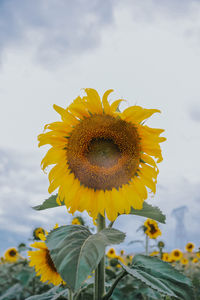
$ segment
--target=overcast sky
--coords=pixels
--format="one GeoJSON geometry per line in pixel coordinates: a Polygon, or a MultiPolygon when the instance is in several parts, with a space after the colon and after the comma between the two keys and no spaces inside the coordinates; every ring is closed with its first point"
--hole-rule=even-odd
{"type": "MultiPolygon", "coordinates": [[[[136,104],[150,108],[160,108],[163,114],[153,116],[148,125],[166,129],[167,142],[162,145],[164,160],[160,165],[160,172],[158,180],[158,191],[155,197],[147,200],[155,205],[160,207],[167,216],[167,225],[162,225],[163,237],[169,248],[175,247],[176,222],[171,213],[174,208],[186,205],[185,220],[186,240],[194,242],[200,246],[199,222],[200,208],[200,178],[199,174],[200,122],[200,1],[157,0],[147,1],[132,0],[128,1],[90,0],[59,1],[51,0],[18,0],[0,0],[0,126],[1,130],[0,147],[0,186],[1,190],[0,203],[0,253],[10,246],[14,246],[21,241],[26,241],[35,226],[42,226],[48,229],[56,223],[63,224],[70,221],[71,216],[67,215],[65,207],[43,212],[35,212],[29,207],[36,205],[49,196],[47,176],[40,169],[40,162],[47,149],[37,149],[37,135],[42,132],[44,124],[58,120],[58,116],[51,106],[55,103],[65,107],[86,87],[95,88],[102,95],[105,90],[111,88],[116,91],[111,98],[122,97],[128,100],[122,107],[136,104]]],[[[140,218],[122,216],[116,223],[117,227],[128,232],[126,243],[127,251],[132,250],[127,244],[130,240],[141,238],[137,232],[134,237],[133,232],[144,220],[140,218]]]]}

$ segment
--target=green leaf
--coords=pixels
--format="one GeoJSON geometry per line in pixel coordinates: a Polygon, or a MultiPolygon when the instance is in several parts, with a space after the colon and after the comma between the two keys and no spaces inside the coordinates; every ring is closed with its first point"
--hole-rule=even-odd
{"type": "Polygon", "coordinates": [[[165,224],[166,217],[161,211],[158,207],[154,207],[146,202],[143,203],[143,208],[140,210],[138,210],[131,208],[131,210],[129,214],[134,215],[142,216],[148,218],[150,218],[161,223],[163,223],[165,224]]]}
{"type": "MultiPolygon", "coordinates": [[[[52,288],[46,292],[38,295],[31,296],[25,299],[28,300],[55,300],[60,298],[61,296],[66,297],[67,297],[68,293],[68,291],[66,289],[60,292],[61,289],[60,286],[56,286],[52,288]]],[[[69,298],[65,298],[63,299],[67,299],[69,298]]]]}
{"type": "Polygon", "coordinates": [[[175,297],[182,300],[194,299],[191,281],[184,275],[178,271],[174,268],[168,263],[156,258],[143,255],[135,255],[133,259],[131,267],[127,267],[120,263],[126,272],[132,276],[138,279],[144,283],[151,288],[162,294],[170,296],[175,297]]]}
{"type": "MultiPolygon", "coordinates": [[[[47,199],[40,205],[32,207],[34,209],[39,211],[40,210],[44,210],[49,208],[60,207],[60,206],[56,201],[57,197],[57,193],[56,195],[53,195],[51,196],[47,199]]],[[[60,205],[62,206],[65,204],[63,203],[60,205]]]]}
{"type": "Polygon", "coordinates": [[[70,288],[74,291],[78,290],[83,282],[91,273],[96,268],[103,256],[105,251],[105,247],[111,244],[118,244],[122,242],[125,238],[125,234],[115,229],[108,228],[101,231],[99,233],[93,234],[87,228],[83,226],[73,225],[66,225],[58,228],[52,231],[47,237],[46,243],[48,248],[50,252],[51,257],[55,265],[57,270],[70,288]]]}
{"type": "Polygon", "coordinates": [[[17,283],[15,284],[6,290],[3,295],[0,296],[0,300],[14,300],[19,299],[20,295],[20,292],[21,294],[23,288],[22,287],[19,283],[17,283]],[[16,297],[17,295],[17,299],[16,297]]]}

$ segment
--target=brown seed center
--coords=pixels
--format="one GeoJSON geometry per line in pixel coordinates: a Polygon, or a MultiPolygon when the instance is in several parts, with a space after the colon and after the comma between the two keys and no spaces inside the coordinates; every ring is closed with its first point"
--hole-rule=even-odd
{"type": "Polygon", "coordinates": [[[89,142],[88,150],[85,155],[88,160],[92,165],[96,165],[96,166],[108,168],[113,166],[117,164],[118,160],[121,156],[121,155],[120,151],[118,147],[113,141],[108,139],[106,140],[102,138],[98,138],[96,139],[92,139],[90,143],[89,142]]]}
{"type": "Polygon", "coordinates": [[[16,255],[17,252],[15,250],[11,250],[9,253],[11,257],[17,256],[16,255]]]}
{"type": "Polygon", "coordinates": [[[46,249],[46,262],[48,266],[49,266],[52,271],[57,273],[57,271],[53,262],[53,260],[52,260],[48,249],[46,249]]]}
{"type": "Polygon", "coordinates": [[[141,150],[140,141],[137,130],[134,125],[118,118],[107,115],[92,115],[92,116],[81,121],[75,126],[68,139],[67,152],[67,158],[69,167],[71,171],[80,182],[80,183],[89,188],[92,188],[96,190],[110,190],[115,187],[118,188],[127,183],[134,177],[139,167],[141,150]]]}
{"type": "Polygon", "coordinates": [[[155,234],[157,231],[156,227],[152,224],[149,224],[150,229],[150,233],[153,234],[155,234]]]}

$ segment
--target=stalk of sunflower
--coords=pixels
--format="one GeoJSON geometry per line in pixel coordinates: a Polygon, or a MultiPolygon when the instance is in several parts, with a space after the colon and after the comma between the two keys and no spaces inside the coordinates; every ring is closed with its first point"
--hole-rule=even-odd
{"type": "Polygon", "coordinates": [[[144,225],[142,227],[144,231],[145,235],[145,253],[147,256],[149,252],[148,247],[149,249],[149,238],[152,239],[156,239],[160,234],[161,236],[161,232],[158,226],[158,223],[154,220],[148,218],[144,223],[144,225]]]}
{"type": "MultiPolygon", "coordinates": [[[[122,213],[129,214],[131,208],[142,209],[144,200],[148,197],[147,187],[155,194],[158,172],[157,163],[162,161],[160,143],[167,140],[159,135],[165,130],[147,127],[143,122],[153,114],[161,111],[154,109],[146,109],[139,106],[132,106],[120,112],[118,107],[122,99],[116,100],[110,105],[107,98],[113,90],[106,91],[101,100],[96,90],[92,89],[85,89],[86,94],[82,97],[78,97],[65,109],[54,104],[54,109],[60,114],[62,121],[45,125],[45,129],[50,131],[38,135],[39,147],[50,143],[51,147],[43,159],[41,163],[43,171],[50,165],[55,165],[49,173],[49,194],[58,189],[57,204],[64,202],[70,213],[87,211],[94,221],[97,220],[97,232],[105,228],[105,215],[112,222],[122,213]]],[[[105,290],[104,281],[104,258],[95,272],[95,299],[100,299],[103,295],[105,290]]]]}

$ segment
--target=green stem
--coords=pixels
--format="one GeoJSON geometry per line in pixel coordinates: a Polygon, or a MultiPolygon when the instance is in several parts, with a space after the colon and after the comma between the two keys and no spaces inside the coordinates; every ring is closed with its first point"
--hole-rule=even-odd
{"type": "Polygon", "coordinates": [[[145,254],[148,255],[148,249],[149,239],[147,234],[146,233],[146,237],[145,248],[145,254]]]}
{"type": "Polygon", "coordinates": [[[69,294],[68,292],[69,296],[69,300],[73,300],[73,293],[71,289],[68,289],[69,294]]]}
{"type": "Polygon", "coordinates": [[[118,276],[115,281],[111,287],[108,291],[107,293],[103,298],[103,300],[107,300],[111,297],[114,290],[119,281],[125,276],[127,275],[127,272],[126,271],[122,271],[118,276]]]}
{"type": "MultiPolygon", "coordinates": [[[[105,293],[105,255],[101,260],[96,270],[95,271],[95,279],[94,296],[94,300],[102,300],[103,297],[105,293]]],[[[97,221],[97,232],[99,232],[105,228],[105,219],[102,215],[98,214],[97,221]]]]}

